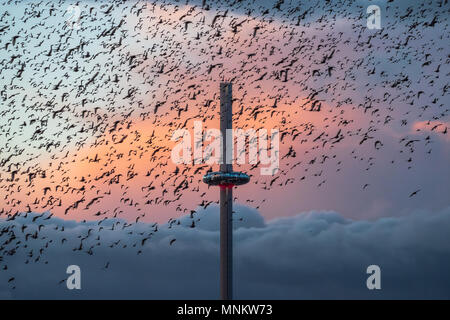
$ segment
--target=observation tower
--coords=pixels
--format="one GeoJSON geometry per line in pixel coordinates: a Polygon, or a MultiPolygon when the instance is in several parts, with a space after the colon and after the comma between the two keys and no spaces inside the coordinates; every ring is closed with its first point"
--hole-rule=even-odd
{"type": "Polygon", "coordinates": [[[233,172],[232,165],[232,150],[233,146],[232,135],[228,136],[227,129],[232,129],[232,83],[220,83],[220,127],[222,138],[222,159],[219,172],[210,172],[203,177],[203,182],[209,185],[215,186],[219,186],[220,190],[220,295],[222,300],[232,300],[232,265],[233,261],[232,256],[232,207],[233,201],[232,192],[232,188],[236,186],[248,183],[250,179],[247,174],[240,172],[233,172]]]}

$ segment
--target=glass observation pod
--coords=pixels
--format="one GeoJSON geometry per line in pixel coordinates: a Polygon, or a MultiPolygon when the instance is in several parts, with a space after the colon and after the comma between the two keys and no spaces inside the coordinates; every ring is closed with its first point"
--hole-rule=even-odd
{"type": "Polygon", "coordinates": [[[209,185],[216,186],[233,186],[242,185],[248,183],[250,179],[248,175],[244,173],[240,172],[210,172],[203,177],[203,182],[209,185]]]}

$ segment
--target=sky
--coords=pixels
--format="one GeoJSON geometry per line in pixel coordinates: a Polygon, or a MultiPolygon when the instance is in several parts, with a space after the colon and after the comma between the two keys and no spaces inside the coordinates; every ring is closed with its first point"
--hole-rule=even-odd
{"type": "Polygon", "coordinates": [[[260,174],[261,165],[235,165],[233,169],[249,173],[251,183],[234,190],[235,203],[242,212],[242,221],[252,226],[237,229],[236,247],[243,264],[235,267],[244,284],[237,297],[313,298],[448,297],[448,281],[436,281],[436,274],[448,267],[448,248],[442,239],[448,229],[450,160],[448,75],[449,71],[448,2],[444,1],[305,1],[256,2],[206,1],[21,1],[6,1],[0,8],[0,169],[1,225],[8,226],[8,218],[34,214],[52,215],[46,223],[58,226],[67,224],[74,239],[85,236],[87,226],[118,221],[131,224],[132,235],[121,232],[113,235],[129,245],[110,254],[118,259],[109,270],[101,270],[107,254],[101,245],[94,255],[67,250],[50,231],[43,243],[33,242],[34,256],[41,259],[24,267],[20,254],[30,251],[5,231],[2,235],[0,268],[9,265],[8,270],[0,271],[4,298],[54,297],[77,298],[76,294],[52,285],[66,277],[62,266],[73,260],[93,270],[86,281],[95,287],[81,292],[79,297],[175,298],[190,295],[214,299],[216,290],[217,230],[188,227],[195,221],[217,214],[218,190],[200,182],[206,171],[219,168],[205,164],[174,164],[170,156],[175,143],[170,136],[179,128],[193,132],[194,121],[202,121],[204,128],[218,128],[219,82],[233,81],[234,128],[280,130],[280,171],[271,177],[260,174]],[[377,296],[368,291],[360,280],[366,277],[364,266],[374,260],[386,267],[391,286],[377,296]],[[138,257],[138,270],[127,271],[127,261],[137,253],[129,247],[135,235],[156,223],[162,226],[138,257]],[[381,30],[368,29],[366,9],[370,3],[381,6],[381,30]],[[122,294],[123,281],[103,287],[93,280],[111,277],[117,271],[131,284],[122,294]],[[150,269],[160,283],[141,289],[138,275],[150,269]],[[280,253],[285,267],[262,263],[269,256],[263,246],[280,253]],[[31,279],[27,267],[39,274],[53,268],[61,279],[31,279]],[[80,9],[79,29],[68,26],[71,4],[80,9]],[[185,273],[169,266],[192,256],[210,257],[192,260],[185,273]],[[336,249],[349,251],[337,260],[337,271],[330,266],[336,249]],[[330,281],[329,291],[311,279],[321,277],[314,270],[330,281]],[[181,283],[199,282],[198,291],[187,293],[181,283]],[[263,281],[264,267],[272,277],[266,286],[263,281]],[[42,253],[36,254],[49,239],[55,239],[42,253]],[[256,255],[247,260],[238,248],[256,255]],[[16,254],[8,255],[7,246],[18,247],[16,254]],[[261,273],[253,275],[246,271],[261,266],[261,273]],[[175,244],[167,247],[167,239],[176,238],[175,244]],[[197,269],[196,279],[185,279],[197,269]],[[297,262],[302,251],[309,257],[297,262]],[[169,227],[171,222],[180,226],[178,231],[169,227]],[[292,285],[289,277],[299,280],[292,285]]]}

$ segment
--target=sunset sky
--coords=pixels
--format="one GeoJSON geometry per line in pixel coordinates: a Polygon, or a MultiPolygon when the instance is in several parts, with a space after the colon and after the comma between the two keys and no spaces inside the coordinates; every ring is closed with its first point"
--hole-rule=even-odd
{"type": "MultiPolygon", "coordinates": [[[[260,176],[257,169],[251,169],[252,183],[239,189],[238,202],[259,208],[264,217],[274,218],[314,209],[336,210],[351,218],[371,218],[396,214],[416,208],[439,209],[449,205],[445,189],[440,187],[449,177],[448,135],[442,133],[448,125],[448,117],[433,120],[439,113],[447,114],[448,95],[440,93],[447,80],[432,72],[441,64],[440,75],[447,72],[445,43],[433,29],[423,30],[420,38],[406,35],[407,21],[396,22],[394,30],[387,30],[394,21],[387,16],[385,29],[380,30],[370,46],[360,46],[378,32],[365,28],[363,19],[354,27],[357,9],[348,8],[335,18],[317,22],[311,13],[300,26],[293,25],[280,11],[267,16],[247,17],[242,10],[229,11],[226,18],[219,18],[222,26],[239,25],[237,35],[229,28],[209,27],[209,22],[224,9],[216,6],[207,11],[193,4],[144,5],[139,12],[125,12],[118,6],[104,23],[111,25],[123,19],[123,26],[114,35],[99,37],[102,10],[108,9],[105,4],[85,2],[81,6],[81,29],[72,31],[63,25],[67,17],[55,14],[32,29],[37,18],[20,21],[26,5],[15,6],[9,10],[11,20],[18,19],[1,37],[4,44],[19,32],[16,48],[21,57],[1,74],[5,85],[26,57],[32,58],[37,67],[25,68],[21,78],[16,78],[4,93],[2,160],[12,156],[2,167],[2,197],[6,199],[5,212],[25,211],[28,204],[34,212],[50,211],[59,216],[77,200],[85,199],[78,209],[69,211],[67,217],[81,219],[101,211],[110,216],[119,211],[122,218],[132,220],[145,211],[147,221],[161,221],[184,214],[174,209],[193,210],[205,199],[217,201],[217,192],[198,182],[209,166],[181,166],[190,184],[180,199],[169,204],[145,205],[146,198],[175,199],[171,188],[185,177],[172,175],[162,188],[161,183],[176,169],[170,158],[170,151],[175,143],[169,140],[174,130],[181,127],[193,131],[193,121],[200,120],[212,128],[218,128],[218,84],[222,79],[233,80],[235,128],[274,129],[286,134],[281,143],[280,176],[268,191],[261,184],[276,178],[260,176]],[[58,63],[49,60],[45,53],[60,45],[58,33],[49,33],[44,42],[32,37],[56,25],[60,26],[66,49],[84,43],[83,50],[72,54],[64,61],[67,50],[51,55],[58,63]],[[311,94],[320,90],[321,112],[309,112],[311,94]],[[319,62],[332,52],[335,66],[330,77],[319,62]],[[409,87],[389,88],[388,81],[406,75],[410,80],[409,87]],[[289,61],[288,82],[276,80],[276,75],[289,61]],[[341,128],[345,138],[337,144],[322,144],[336,135],[341,128]],[[95,83],[81,93],[76,90],[98,72],[95,83]],[[433,58],[427,68],[418,65],[424,58],[424,47],[433,58]],[[391,38],[399,41],[408,38],[408,45],[394,51],[391,38]],[[38,174],[29,185],[28,173],[46,171],[46,178],[38,174]],[[149,194],[141,188],[153,181],[155,189],[149,194]],[[369,131],[370,140],[360,145],[361,135],[369,131]],[[410,140],[416,140],[413,153],[404,145],[410,140]],[[122,45],[110,53],[105,49],[120,41],[122,45]],[[284,158],[291,145],[297,156],[284,158]],[[407,197],[418,188],[422,191],[413,200],[407,197]],[[125,192],[132,205],[119,202],[125,192]],[[14,183],[9,183],[13,169],[18,170],[14,183]],[[120,174],[119,183],[111,185],[108,181],[120,174]],[[377,151],[373,145],[377,139],[384,145],[377,151]],[[124,98],[129,90],[136,90],[133,98],[124,98]],[[255,26],[265,31],[252,37],[255,26]],[[181,18],[191,22],[185,32],[181,18]],[[96,197],[102,197],[87,208],[86,204],[96,197]],[[254,108],[261,108],[261,113],[253,117],[254,108]],[[46,125],[42,133],[34,134],[43,127],[42,119],[46,125]],[[310,76],[313,70],[320,72],[320,76],[310,76]],[[378,71],[371,75],[366,73],[374,68],[378,71]],[[209,73],[209,66],[220,64],[209,73]],[[144,174],[154,168],[149,178],[144,174]],[[63,79],[57,91],[53,88],[63,79]],[[364,66],[354,70],[358,62],[364,66]],[[117,75],[118,83],[110,83],[117,75]],[[430,145],[423,139],[429,135],[430,145]],[[164,148],[151,157],[160,146],[164,148]],[[417,99],[418,91],[425,92],[417,99]],[[293,141],[293,133],[300,132],[293,141]],[[425,91],[423,86],[432,82],[425,91]]],[[[2,49],[2,59],[9,59],[10,53],[2,49]]]]}
{"type": "Polygon", "coordinates": [[[208,170],[218,171],[218,165],[173,163],[170,152],[176,143],[170,138],[176,129],[188,129],[193,137],[194,121],[202,121],[204,128],[219,128],[219,83],[226,80],[233,83],[233,124],[234,128],[280,130],[279,171],[274,175],[261,175],[261,165],[234,165],[234,169],[251,175],[250,183],[235,190],[235,203],[244,210],[256,210],[266,223],[284,218],[291,219],[304,212],[336,212],[345,221],[376,221],[380,218],[402,219],[414,214],[443,212],[449,208],[450,155],[448,74],[449,62],[448,3],[441,1],[420,2],[400,1],[322,1],[301,3],[297,1],[241,1],[131,1],[110,3],[105,1],[55,1],[42,2],[24,1],[17,4],[2,3],[0,10],[0,198],[0,220],[25,212],[53,214],[60,221],[92,221],[115,218],[130,222],[166,223],[172,219],[188,222],[191,211],[212,210],[219,199],[219,190],[200,181],[208,170]],[[366,9],[369,4],[380,5],[382,16],[380,30],[368,29],[366,9]],[[70,4],[80,9],[79,29],[70,27],[70,4]]]}

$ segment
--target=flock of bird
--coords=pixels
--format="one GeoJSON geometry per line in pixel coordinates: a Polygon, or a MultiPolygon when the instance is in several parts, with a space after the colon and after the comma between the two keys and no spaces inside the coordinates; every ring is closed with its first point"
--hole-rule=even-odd
{"type": "MultiPolygon", "coordinates": [[[[176,165],[171,161],[172,135],[176,129],[190,128],[194,120],[203,120],[205,127],[218,127],[218,87],[222,79],[233,83],[234,126],[246,129],[278,128],[280,132],[280,172],[273,176],[259,175],[260,163],[242,167],[251,175],[251,184],[267,191],[293,184],[314,184],[314,188],[325,184],[328,171],[339,172],[343,166],[342,150],[367,170],[372,168],[388,143],[385,132],[391,130],[400,133],[392,163],[411,168],[416,157],[432,156],[433,140],[448,135],[448,82],[449,62],[448,1],[423,2],[410,6],[389,0],[384,8],[389,15],[382,23],[382,30],[369,30],[366,26],[365,7],[343,1],[280,1],[268,3],[253,1],[95,1],[72,3],[60,0],[32,2],[3,1],[0,11],[0,194],[2,200],[0,216],[0,269],[8,270],[8,258],[21,249],[26,250],[30,241],[45,240],[39,250],[30,251],[25,263],[44,261],[47,246],[63,245],[66,240],[42,239],[41,230],[52,227],[43,222],[53,215],[70,219],[96,219],[98,223],[89,234],[81,235],[73,250],[93,255],[97,245],[119,246],[120,242],[102,243],[100,234],[106,221],[116,218],[128,219],[128,223],[109,224],[109,228],[124,228],[143,219],[152,219],[152,213],[167,207],[175,216],[168,221],[168,227],[179,224],[179,217],[189,213],[195,228],[195,207],[208,207],[216,199],[201,181],[203,175],[214,168],[206,164],[176,165]],[[69,5],[79,7],[80,17],[75,17],[77,10],[67,11],[69,5]],[[404,131],[420,120],[421,127],[404,131]],[[32,217],[32,226],[23,224],[27,217],[32,217]],[[95,244],[87,246],[86,239],[95,238],[95,244]]],[[[153,230],[140,234],[135,246],[142,247],[159,228],[156,223],[153,230]]],[[[257,208],[269,201],[259,198],[238,199],[257,208]]],[[[412,198],[421,190],[417,187],[406,194],[412,198]]],[[[361,187],[363,191],[370,188],[370,181],[361,187]]]]}

